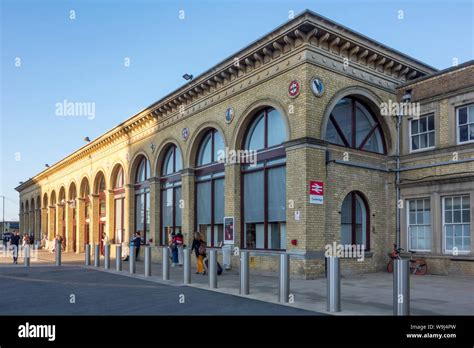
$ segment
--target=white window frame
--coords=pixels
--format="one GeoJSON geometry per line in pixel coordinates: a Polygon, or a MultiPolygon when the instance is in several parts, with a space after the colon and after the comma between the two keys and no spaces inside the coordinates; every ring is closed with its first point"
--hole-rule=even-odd
{"type": "Polygon", "coordinates": [[[418,197],[414,198],[406,199],[407,215],[407,242],[408,250],[411,250],[419,252],[430,252],[432,251],[433,239],[433,229],[432,220],[433,216],[431,206],[431,198],[429,197],[418,197]],[[411,247],[410,228],[411,224],[410,223],[410,206],[409,208],[410,201],[416,201],[419,200],[429,200],[430,204],[430,219],[429,224],[417,224],[412,226],[430,226],[431,228],[431,241],[430,246],[432,246],[428,249],[416,249],[411,247]]]}
{"type": "Polygon", "coordinates": [[[474,143],[474,138],[473,140],[461,141],[460,139],[460,135],[459,114],[459,110],[462,108],[467,108],[467,118],[468,122],[467,124],[469,130],[469,125],[473,125],[474,127],[474,123],[469,123],[469,108],[471,105],[474,106],[474,103],[468,103],[470,104],[466,104],[458,106],[457,106],[455,110],[456,124],[456,138],[457,144],[465,144],[474,143]]]}
{"type": "MultiPolygon", "coordinates": [[[[453,255],[453,250],[447,250],[446,247],[447,243],[446,242],[446,234],[445,211],[445,202],[446,198],[450,198],[463,197],[467,196],[469,200],[469,204],[470,202],[470,197],[469,193],[464,193],[466,194],[459,194],[443,196],[442,199],[442,234],[443,254],[446,254],[453,255]]],[[[472,253],[471,252],[471,243],[468,250],[460,250],[458,249],[457,253],[460,255],[464,255],[472,253]]],[[[470,220],[469,224],[470,226],[470,238],[472,238],[472,224],[471,207],[470,205],[469,212],[470,216],[470,220]]],[[[462,225],[464,223],[450,223],[450,225],[457,225],[461,224],[462,225]]],[[[461,211],[461,217],[462,215],[462,209],[461,211]]]]}
{"type": "MultiPolygon", "coordinates": [[[[435,115],[432,113],[417,117],[419,118],[413,118],[409,119],[408,125],[409,137],[409,143],[410,153],[414,153],[428,150],[433,149],[436,147],[436,124],[435,115]],[[412,144],[412,127],[411,125],[413,120],[419,120],[426,117],[430,117],[431,116],[433,117],[434,125],[434,130],[432,131],[427,131],[422,133],[418,133],[417,135],[424,134],[428,134],[432,132],[434,133],[434,145],[418,149],[413,149],[412,144]]],[[[429,140],[429,135],[428,137],[428,142],[429,140]]]]}

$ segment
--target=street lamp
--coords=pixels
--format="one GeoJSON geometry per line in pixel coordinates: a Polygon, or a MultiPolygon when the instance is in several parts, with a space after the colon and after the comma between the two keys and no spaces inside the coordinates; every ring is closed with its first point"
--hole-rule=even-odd
{"type": "Polygon", "coordinates": [[[193,79],[193,75],[186,73],[182,76],[185,80],[186,80],[188,81],[193,79]]]}
{"type": "MultiPolygon", "coordinates": [[[[401,235],[400,231],[401,219],[399,202],[401,197],[400,182],[400,130],[402,119],[403,108],[399,108],[399,110],[396,116],[396,131],[397,135],[396,148],[396,241],[397,247],[400,247],[401,241],[401,235]]],[[[403,103],[407,104],[411,102],[412,96],[411,94],[412,90],[410,89],[405,91],[404,95],[402,97],[403,103]]]]}

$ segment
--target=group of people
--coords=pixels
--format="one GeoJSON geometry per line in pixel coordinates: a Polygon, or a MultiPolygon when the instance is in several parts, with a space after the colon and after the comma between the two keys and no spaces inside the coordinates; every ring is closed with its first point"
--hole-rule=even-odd
{"type": "Polygon", "coordinates": [[[18,264],[18,257],[20,245],[20,243],[23,248],[27,245],[33,245],[34,243],[34,235],[32,234],[24,234],[22,238],[18,231],[17,231],[10,237],[8,241],[7,238],[4,234],[3,238],[3,242],[4,246],[13,249],[13,262],[14,264],[18,264]]]}
{"type": "MultiPolygon", "coordinates": [[[[173,232],[169,233],[168,242],[168,246],[171,251],[172,267],[182,266],[184,261],[184,239],[183,235],[180,231],[177,233],[173,232]]],[[[191,250],[195,253],[197,261],[197,269],[196,274],[201,274],[206,275],[205,259],[207,256],[207,245],[200,232],[195,232],[191,248],[191,250]]],[[[138,260],[142,240],[140,230],[134,233],[129,245],[134,247],[135,255],[134,254],[135,260],[138,260]]],[[[130,257],[130,252],[125,244],[122,249],[122,256],[124,261],[128,261],[130,257]]]]}

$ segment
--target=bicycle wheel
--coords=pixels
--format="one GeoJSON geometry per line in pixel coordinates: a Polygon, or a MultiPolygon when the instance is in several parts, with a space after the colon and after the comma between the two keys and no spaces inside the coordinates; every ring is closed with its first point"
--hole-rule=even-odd
{"type": "Polygon", "coordinates": [[[415,275],[425,275],[427,272],[427,265],[425,260],[423,259],[416,259],[415,262],[415,275]]]}
{"type": "Polygon", "coordinates": [[[389,273],[393,273],[393,260],[390,260],[388,264],[387,265],[387,272],[389,273]]]}

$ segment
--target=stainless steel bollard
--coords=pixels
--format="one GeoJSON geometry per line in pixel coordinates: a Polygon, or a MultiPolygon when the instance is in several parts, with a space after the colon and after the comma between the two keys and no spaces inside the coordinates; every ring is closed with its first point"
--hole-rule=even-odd
{"type": "Polygon", "coordinates": [[[23,248],[24,258],[24,265],[25,267],[29,267],[30,265],[30,245],[25,245],[24,250],[23,248]]]}
{"type": "Polygon", "coordinates": [[[249,252],[247,251],[241,251],[240,254],[240,294],[243,295],[248,295],[249,293],[249,252]]]}
{"type": "Polygon", "coordinates": [[[209,279],[209,287],[212,288],[217,288],[217,250],[210,250],[209,255],[209,263],[208,267],[209,279]]]}
{"type": "Polygon", "coordinates": [[[104,247],[104,268],[106,269],[110,269],[110,245],[108,244],[107,243],[104,247]]]}
{"type": "Polygon", "coordinates": [[[290,289],[289,272],[290,268],[289,263],[289,255],[285,253],[280,255],[279,270],[279,302],[283,302],[285,303],[289,302],[289,293],[290,289]]]}
{"type": "Polygon", "coordinates": [[[94,266],[96,267],[100,267],[100,246],[99,244],[95,244],[94,253],[94,266]]]}
{"type": "Polygon", "coordinates": [[[116,245],[116,271],[122,271],[122,246],[120,245],[116,245]]]}
{"type": "Polygon", "coordinates": [[[56,241],[55,249],[56,253],[55,252],[56,258],[55,256],[56,266],[61,266],[61,244],[59,240],[56,241]]]}
{"type": "Polygon", "coordinates": [[[151,247],[146,245],[144,255],[145,261],[144,259],[145,267],[145,276],[147,277],[151,276],[151,247]]]}
{"type": "Polygon", "coordinates": [[[135,248],[134,246],[130,246],[129,261],[129,270],[130,274],[134,274],[136,271],[136,265],[135,252],[135,248]]]}
{"type": "Polygon", "coordinates": [[[398,260],[394,260],[393,285],[393,311],[394,315],[399,316],[406,316],[410,315],[410,277],[409,279],[410,273],[409,260],[398,260]]]}
{"type": "Polygon", "coordinates": [[[86,266],[90,266],[91,264],[91,248],[90,244],[86,244],[85,247],[85,264],[86,266]]]}
{"type": "Polygon", "coordinates": [[[326,258],[327,262],[327,311],[332,312],[341,312],[340,289],[340,259],[335,256],[330,256],[326,258]]]}
{"type": "Polygon", "coordinates": [[[184,263],[183,269],[184,273],[184,284],[190,284],[191,282],[191,249],[189,248],[185,248],[183,249],[184,263]]]}
{"type": "Polygon", "coordinates": [[[163,249],[162,247],[162,276],[163,280],[169,280],[170,276],[169,254],[169,249],[168,247],[164,247],[163,249]]]}

